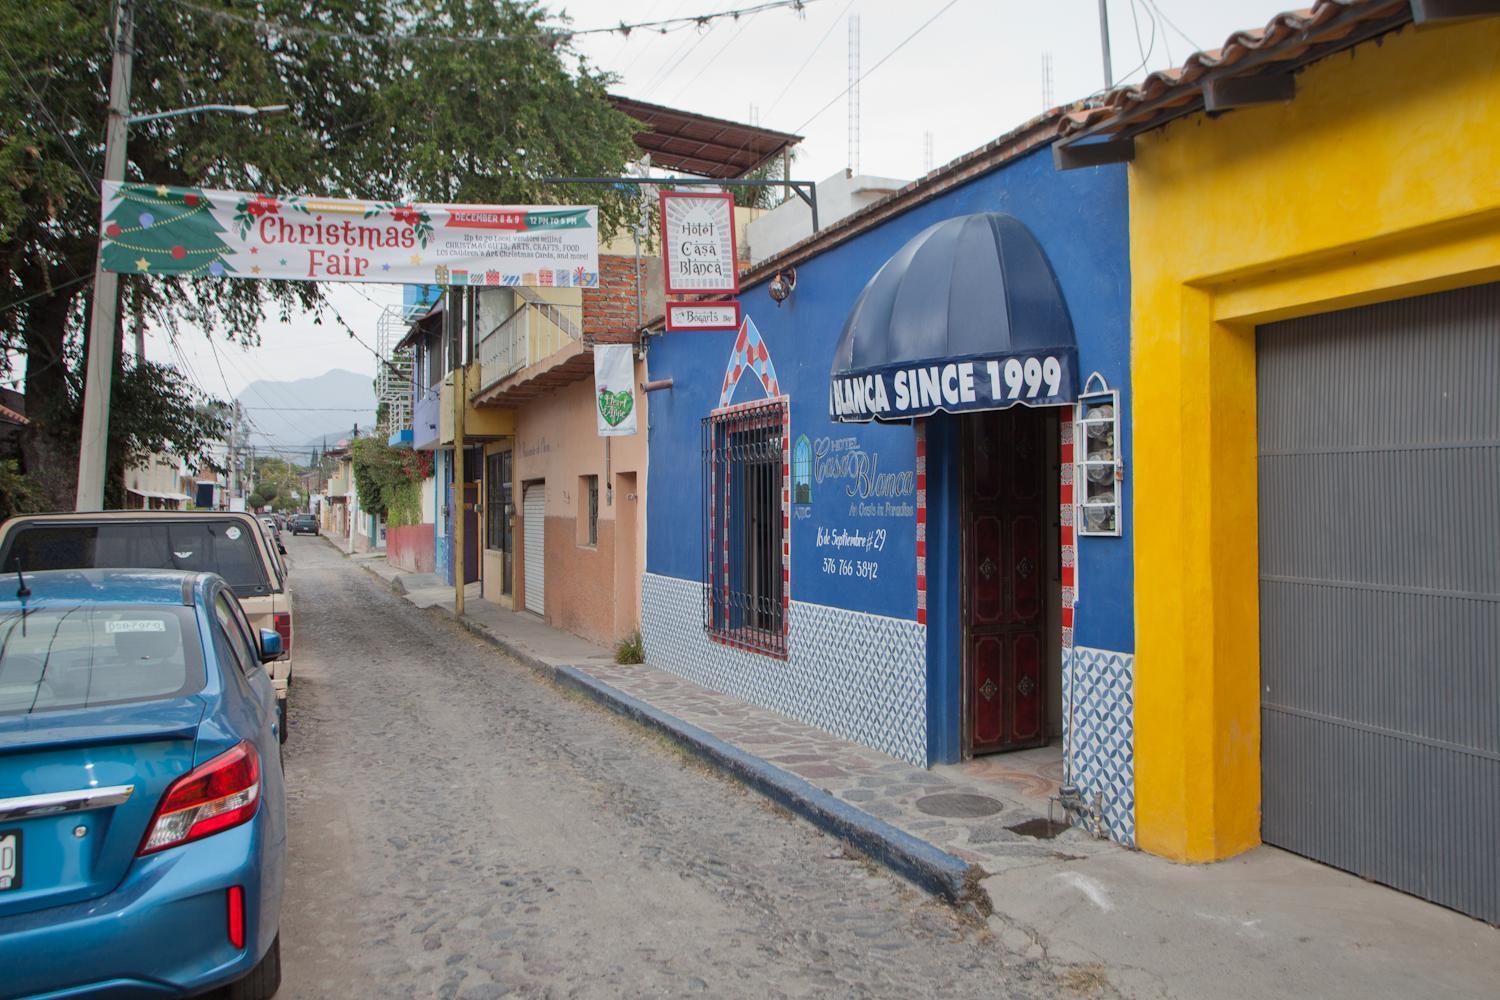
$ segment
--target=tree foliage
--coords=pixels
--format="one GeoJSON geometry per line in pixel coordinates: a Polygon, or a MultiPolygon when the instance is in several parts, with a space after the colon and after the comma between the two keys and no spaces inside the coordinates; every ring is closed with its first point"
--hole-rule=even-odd
{"type": "Polygon", "coordinates": [[[420,522],[420,488],[422,481],[432,474],[430,454],[410,450],[392,448],[378,438],[359,438],[352,443],[353,475],[357,498],[361,508],[386,518],[391,527],[398,527],[420,522]]]}
{"type": "MultiPolygon", "coordinates": [[[[605,100],[607,80],[545,26],[546,9],[531,0],[136,0],[132,111],[142,113],[215,103],[290,104],[292,114],[264,119],[205,113],[143,124],[129,131],[127,180],[283,194],[313,193],[394,200],[542,203],[597,200],[602,189],[565,190],[541,183],[543,176],[616,174],[632,152],[632,124],[605,100]],[[455,44],[400,40],[396,35],[505,37],[501,40],[455,44]]],[[[91,271],[97,249],[112,5],[102,0],[29,0],[0,5],[0,348],[0,374],[24,357],[30,428],[22,447],[27,474],[48,467],[46,491],[57,504],[69,498],[75,470],[60,457],[76,453],[79,424],[75,392],[87,331],[91,271]]],[[[121,324],[108,334],[119,344],[126,329],[149,322],[191,324],[216,336],[253,344],[261,321],[323,303],[316,283],[123,277],[121,324]]],[[[630,209],[623,194],[605,192],[600,224],[612,232],[630,209]]],[[[117,406],[111,420],[123,441],[139,436],[117,406]]],[[[178,395],[165,410],[180,415],[190,397],[178,395]]]]}

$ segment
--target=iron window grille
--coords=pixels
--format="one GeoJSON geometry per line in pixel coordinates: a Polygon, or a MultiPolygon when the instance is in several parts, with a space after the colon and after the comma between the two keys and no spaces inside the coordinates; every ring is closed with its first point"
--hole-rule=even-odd
{"type": "Polygon", "coordinates": [[[510,452],[497,452],[486,457],[486,464],[484,512],[486,524],[486,548],[498,550],[508,549],[509,520],[508,509],[511,502],[510,461],[510,452]]]}
{"type": "Polygon", "coordinates": [[[587,477],[587,501],[588,505],[587,544],[591,546],[597,545],[598,539],[599,483],[599,477],[592,475],[587,477]]]}
{"type": "Polygon", "coordinates": [[[786,657],[789,596],[787,481],[788,477],[787,404],[783,399],[713,414],[702,421],[703,530],[704,578],[703,617],[705,632],[718,641],[771,656],[786,657]]]}

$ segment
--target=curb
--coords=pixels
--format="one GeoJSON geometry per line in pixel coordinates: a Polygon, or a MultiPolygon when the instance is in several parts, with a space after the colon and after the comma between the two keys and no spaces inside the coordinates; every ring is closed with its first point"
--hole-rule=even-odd
{"type": "MultiPolygon", "coordinates": [[[[605,683],[574,666],[551,663],[475,622],[460,617],[439,604],[426,610],[436,612],[512,657],[548,682],[579,693],[618,715],[667,737],[694,756],[849,845],[853,849],[920,888],[961,907],[971,906],[983,916],[993,912],[990,898],[980,883],[989,873],[843,801],[803,779],[605,683]]],[[[399,595],[405,592],[395,581],[388,581],[366,565],[360,567],[399,595]]]]}
{"type": "Polygon", "coordinates": [[[600,681],[576,667],[561,665],[552,668],[554,684],[581,692],[599,704],[647,728],[663,734],[700,759],[850,845],[859,852],[916,885],[959,906],[972,905],[985,914],[991,910],[988,897],[978,884],[986,872],[851,805],[806,781],[681,720],[600,681]]]}
{"type": "Polygon", "coordinates": [[[574,666],[552,664],[474,622],[456,618],[447,608],[437,609],[463,628],[494,645],[555,685],[581,693],[606,709],[665,736],[696,757],[841,840],[866,857],[921,888],[959,906],[972,906],[984,916],[992,911],[991,900],[979,884],[988,872],[909,834],[841,800],[809,782],[603,682],[574,666]]]}

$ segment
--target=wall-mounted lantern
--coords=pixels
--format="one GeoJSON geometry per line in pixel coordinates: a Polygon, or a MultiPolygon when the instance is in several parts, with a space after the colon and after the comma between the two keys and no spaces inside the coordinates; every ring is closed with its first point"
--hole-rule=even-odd
{"type": "Polygon", "coordinates": [[[778,307],[789,297],[796,287],[797,276],[795,267],[789,266],[778,271],[769,284],[768,293],[778,307]]]}
{"type": "Polygon", "coordinates": [[[1087,380],[1078,398],[1079,417],[1075,423],[1077,467],[1076,481],[1082,488],[1077,494],[1078,512],[1077,529],[1080,536],[1121,536],[1122,530],[1124,468],[1120,453],[1120,413],[1118,391],[1110,389],[1102,375],[1095,371],[1087,380]]]}

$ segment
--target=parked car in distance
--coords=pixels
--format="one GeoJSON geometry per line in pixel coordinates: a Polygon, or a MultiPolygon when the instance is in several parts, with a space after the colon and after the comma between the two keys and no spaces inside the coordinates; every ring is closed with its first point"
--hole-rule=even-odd
{"type": "Polygon", "coordinates": [[[274,629],[281,637],[283,656],[269,666],[277,690],[282,739],[286,739],[286,703],[293,672],[293,597],[286,567],[269,532],[252,514],[226,511],[128,511],[20,515],[0,525],[0,572],[11,573],[59,569],[128,568],[216,572],[228,582],[254,627],[274,629]]]}
{"type": "Polygon", "coordinates": [[[302,513],[294,516],[290,522],[290,530],[293,535],[305,534],[320,535],[320,530],[317,517],[309,513],[302,513]]]}
{"type": "Polygon", "coordinates": [[[286,816],[275,691],[262,663],[281,652],[276,632],[253,629],[226,581],[211,573],[100,569],[13,574],[0,587],[0,988],[6,996],[179,996],[225,987],[234,1000],[264,1000],[274,995],[280,982],[279,923],[286,854],[286,816]]]}
{"type": "Polygon", "coordinates": [[[257,518],[270,535],[274,544],[277,548],[279,553],[286,554],[281,538],[281,529],[275,517],[269,514],[260,514],[257,518]]]}

